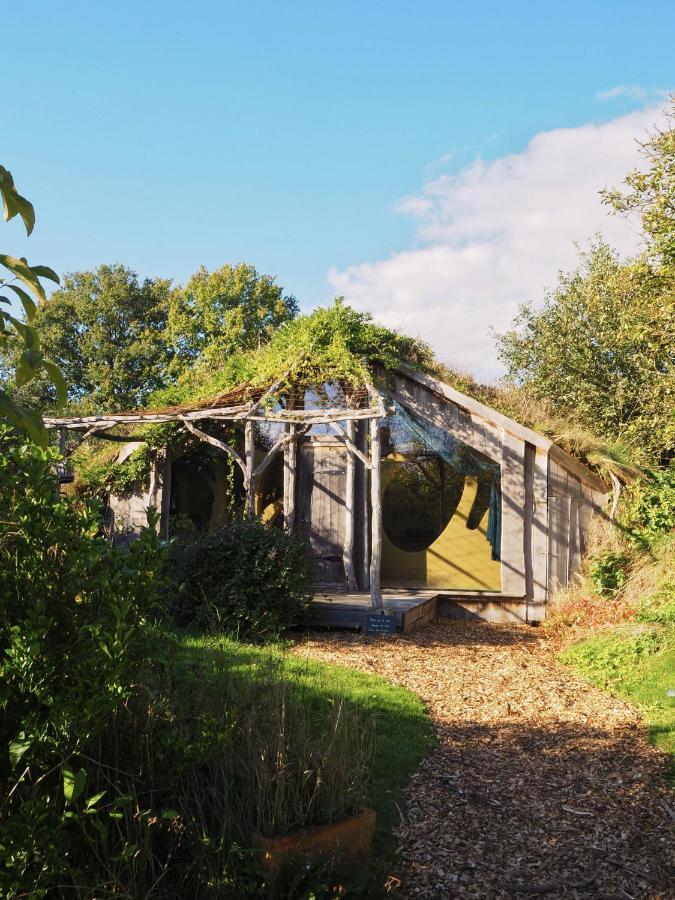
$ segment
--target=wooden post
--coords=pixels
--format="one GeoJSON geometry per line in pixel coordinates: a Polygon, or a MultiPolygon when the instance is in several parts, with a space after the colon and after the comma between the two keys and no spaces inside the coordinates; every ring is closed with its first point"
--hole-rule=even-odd
{"type": "MultiPolygon", "coordinates": [[[[370,560],[370,516],[369,485],[369,475],[370,469],[363,466],[362,488],[360,494],[361,505],[362,555],[360,574],[362,583],[361,588],[367,592],[370,588],[369,572],[370,560]]],[[[362,422],[357,425],[360,436],[360,448],[368,455],[368,444],[369,426],[367,422],[362,422]]]]}
{"type": "Polygon", "coordinates": [[[294,529],[297,458],[297,427],[294,423],[286,426],[286,428],[291,438],[288,446],[284,448],[284,525],[287,532],[292,533],[294,529]]]}
{"type": "MultiPolygon", "coordinates": [[[[345,496],[345,513],[343,559],[345,573],[348,589],[354,592],[357,588],[353,559],[354,537],[354,508],[355,486],[355,468],[356,458],[351,449],[347,445],[345,496]]],[[[353,443],[355,432],[354,421],[346,421],[345,431],[349,440],[353,443]]]]}
{"type": "Polygon", "coordinates": [[[501,578],[502,594],[515,598],[526,598],[526,588],[524,541],[525,525],[525,441],[502,429],[502,452],[501,475],[502,501],[501,578]]]}
{"type": "Polygon", "coordinates": [[[253,475],[254,463],[254,426],[252,421],[247,420],[245,424],[245,452],[246,474],[246,511],[248,516],[251,517],[255,514],[255,487],[253,475]]]}
{"type": "Polygon", "coordinates": [[[383,609],[383,600],[381,591],[380,580],[382,536],[382,514],[380,490],[380,442],[379,419],[370,419],[371,478],[371,547],[370,570],[370,584],[371,604],[374,609],[383,609]]]}
{"type": "Polygon", "coordinates": [[[160,529],[166,540],[170,537],[170,508],[172,484],[172,463],[173,455],[171,446],[167,446],[164,458],[165,471],[164,476],[162,494],[160,529]]]}

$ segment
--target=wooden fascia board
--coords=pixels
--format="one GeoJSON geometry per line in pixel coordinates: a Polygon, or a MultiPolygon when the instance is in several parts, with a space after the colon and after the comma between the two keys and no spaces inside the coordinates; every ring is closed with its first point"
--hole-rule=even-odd
{"type": "Polygon", "coordinates": [[[528,442],[541,449],[548,451],[553,444],[551,440],[540,434],[516,422],[503,414],[448,385],[426,374],[410,369],[400,369],[397,373],[418,383],[448,400],[465,410],[480,417],[499,428],[520,439],[528,442]]]}

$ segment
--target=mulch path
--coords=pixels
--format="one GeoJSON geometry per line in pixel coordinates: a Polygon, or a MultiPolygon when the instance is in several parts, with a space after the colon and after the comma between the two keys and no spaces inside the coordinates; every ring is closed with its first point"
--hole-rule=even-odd
{"type": "Polygon", "coordinates": [[[294,648],[298,654],[375,673],[411,689],[426,701],[440,740],[433,754],[423,762],[408,786],[398,831],[400,865],[389,882],[396,898],[516,898],[520,897],[675,898],[675,798],[665,782],[667,757],[647,744],[639,715],[627,704],[585,684],[569,670],[556,663],[554,639],[536,629],[441,620],[407,636],[373,637],[342,633],[312,634],[294,648]]]}

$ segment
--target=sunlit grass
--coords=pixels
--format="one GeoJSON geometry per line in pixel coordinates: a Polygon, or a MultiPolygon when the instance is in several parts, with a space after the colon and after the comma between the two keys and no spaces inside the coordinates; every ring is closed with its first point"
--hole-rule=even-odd
{"type": "Polygon", "coordinates": [[[375,740],[367,802],[378,813],[374,847],[375,865],[384,871],[393,854],[395,845],[392,830],[399,822],[403,791],[422,758],[430,752],[435,741],[431,720],[421,699],[406,688],[392,684],[379,677],[343,667],[303,659],[293,655],[283,645],[257,646],[240,643],[231,638],[174,631],[157,633],[157,643],[163,655],[170,656],[175,679],[185,683],[186,691],[194,684],[200,692],[208,694],[212,684],[216,690],[220,673],[227,672],[231,684],[239,681],[243,690],[246,683],[269,674],[270,664],[279,665],[279,671],[296,689],[309,719],[319,722],[336,696],[343,699],[363,718],[364,727],[374,722],[375,740]]]}

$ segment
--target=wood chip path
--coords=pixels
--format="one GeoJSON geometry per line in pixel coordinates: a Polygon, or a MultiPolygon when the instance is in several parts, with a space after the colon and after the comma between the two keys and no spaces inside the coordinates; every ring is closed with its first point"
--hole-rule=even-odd
{"type": "Polygon", "coordinates": [[[294,649],[301,655],[378,674],[413,690],[427,703],[439,737],[437,749],[421,765],[407,789],[398,836],[400,865],[389,882],[395,898],[513,898],[538,896],[584,898],[675,898],[675,861],[674,856],[675,798],[664,779],[668,758],[647,744],[638,713],[627,704],[591,687],[556,662],[552,639],[539,630],[442,620],[412,634],[384,638],[341,633],[310,635],[294,649]]]}

